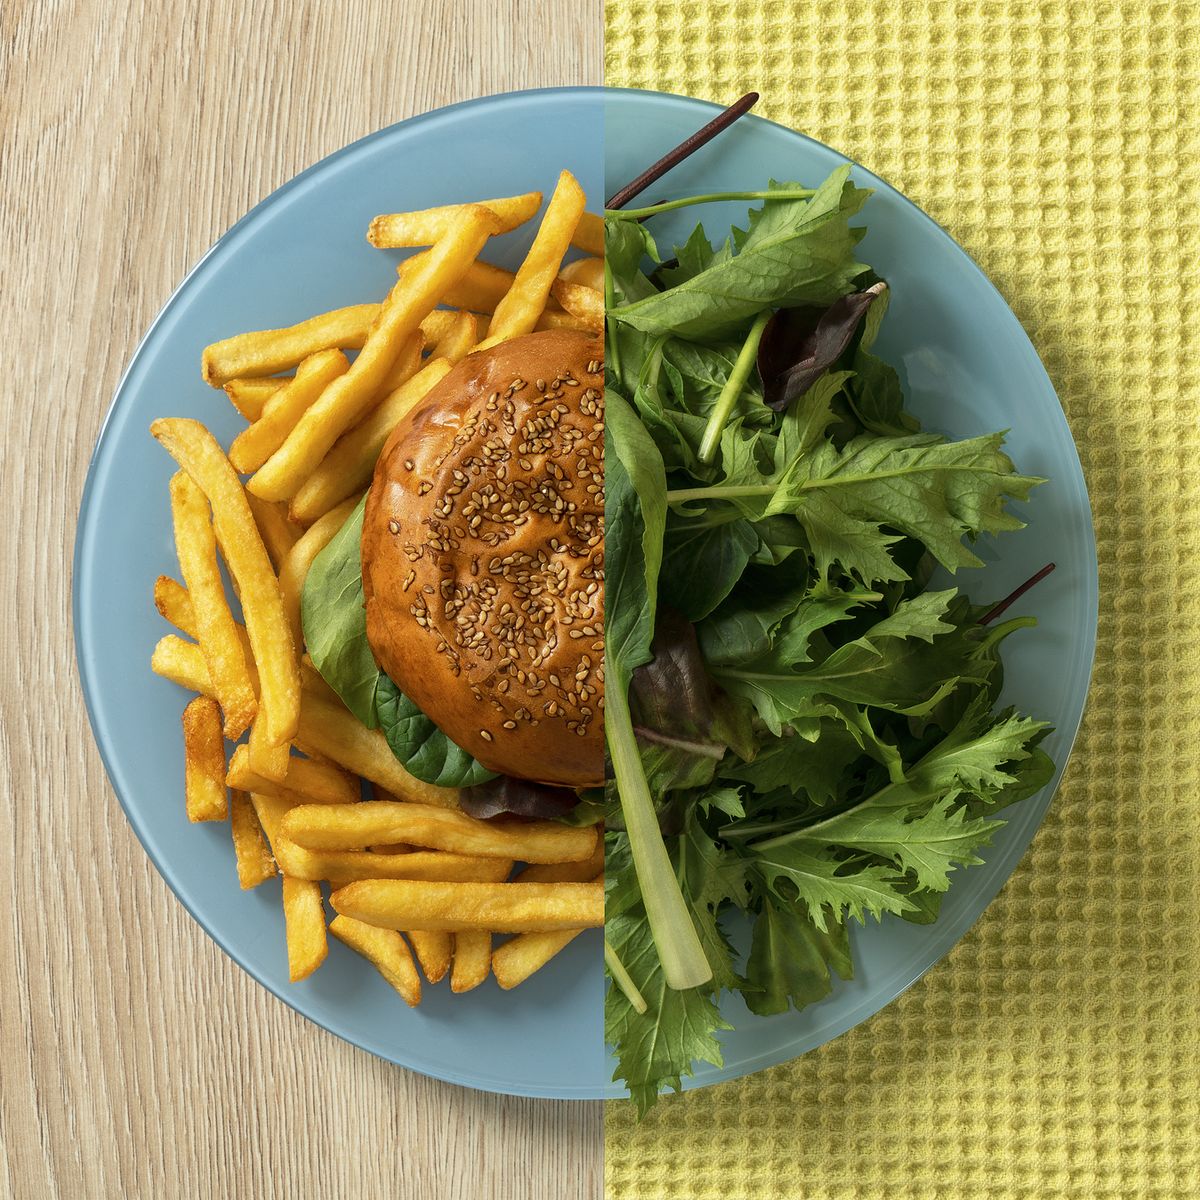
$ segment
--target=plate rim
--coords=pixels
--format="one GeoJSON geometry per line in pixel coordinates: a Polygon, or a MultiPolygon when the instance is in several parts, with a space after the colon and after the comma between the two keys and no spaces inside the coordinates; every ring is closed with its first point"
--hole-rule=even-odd
{"type": "Polygon", "coordinates": [[[116,413],[129,385],[130,379],[161,324],[190,290],[208,260],[237,237],[262,212],[286,194],[304,185],[312,176],[371,143],[461,110],[492,108],[529,100],[548,101],[557,96],[602,98],[607,89],[592,85],[518,89],[475,97],[419,113],[374,130],[321,157],[272,190],[229,227],[199,257],[173,289],[139,339],[119,377],[99,427],[88,461],[76,515],[74,544],[71,557],[70,623],[76,679],[83,698],[93,742],[99,754],[109,787],[148,860],[181,907],[218,949],[256,984],[314,1026],[360,1051],[438,1081],[486,1093],[537,1099],[589,1101],[604,1099],[604,1085],[521,1085],[403,1061],[382,1047],[369,1045],[303,1010],[283,989],[277,989],[256,971],[253,961],[232,949],[222,932],[208,923],[184,898],[147,839],[148,833],[116,782],[110,749],[99,737],[96,698],[101,681],[91,675],[85,663],[81,630],[81,577],[99,461],[116,413]]]}
{"type": "MultiPolygon", "coordinates": [[[[1095,535],[1095,521],[1087,479],[1062,402],[1034,342],[1009,303],[977,261],[949,231],[889,181],[843,151],[787,125],[750,112],[720,137],[734,135],[739,126],[768,125],[848,165],[859,175],[858,182],[890,194],[942,239],[1005,309],[1030,348],[1066,433],[1078,475],[1079,493],[1084,517],[1082,545],[1085,557],[1086,606],[1089,618],[1082,644],[1082,705],[1066,740],[1066,749],[1050,784],[1023,804],[1040,803],[1040,813],[1017,830],[1013,844],[999,859],[1008,864],[998,881],[990,881],[980,888],[981,903],[976,911],[941,927],[940,950],[925,966],[901,973],[901,981],[884,1002],[863,1013],[864,1004],[848,1010],[849,1020],[833,1015],[823,1028],[823,1041],[802,1050],[794,1040],[733,1067],[699,1064],[699,1074],[685,1074],[681,1080],[681,1092],[693,1091],[753,1075],[770,1068],[787,1064],[819,1049],[875,1017],[945,959],[989,909],[1021,863],[1057,795],[1074,751],[1090,698],[1095,665],[1099,615],[1099,564],[1095,535]]],[[[687,109],[697,113],[696,128],[728,106],[689,95],[632,87],[606,87],[607,97],[621,97],[687,109]]],[[[605,1099],[628,1099],[628,1088],[615,1080],[605,1086],[605,1099]]],[[[616,1063],[608,1042],[609,1063],[616,1063]]]]}

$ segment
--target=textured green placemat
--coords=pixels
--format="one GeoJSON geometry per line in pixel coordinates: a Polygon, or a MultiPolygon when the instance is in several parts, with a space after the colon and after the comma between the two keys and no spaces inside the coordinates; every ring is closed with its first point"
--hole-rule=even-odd
{"type": "Polygon", "coordinates": [[[1193,299],[1200,263],[1200,6],[1187,3],[945,0],[701,1],[607,0],[606,81],[727,101],[752,88],[764,93],[757,111],[830,144],[882,175],[938,220],[977,259],[1014,308],[1041,353],[1071,421],[1092,492],[1101,562],[1101,634],[1089,710],[1065,783],[1026,859],[982,920],[947,959],[893,1005],[843,1038],[787,1066],[662,1103],[640,1127],[624,1103],[607,1106],[606,1187],[611,1198],[1011,1199],[1200,1197],[1200,625],[1200,348],[1193,299]]]}

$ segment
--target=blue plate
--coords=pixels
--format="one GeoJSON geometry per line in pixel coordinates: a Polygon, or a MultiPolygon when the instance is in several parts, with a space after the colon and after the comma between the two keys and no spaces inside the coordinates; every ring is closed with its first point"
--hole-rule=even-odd
{"type": "MultiPolygon", "coordinates": [[[[940,960],[974,923],[1016,866],[1046,812],[1077,732],[1087,693],[1094,651],[1098,598],[1097,564],[1086,485],[1068,426],[1042,364],[1015,316],[979,268],[943,229],[877,176],[856,165],[853,182],[876,189],[861,218],[870,229],[859,256],[888,280],[893,296],[877,352],[901,371],[911,407],[926,425],[957,438],[1009,428],[1008,449],[1021,471],[1049,478],[1021,513],[1029,528],[981,546],[987,570],[960,574],[959,583],[979,600],[1002,597],[1049,560],[1058,568],[1012,611],[1037,614],[1039,625],[1005,643],[1006,701],[1055,725],[1045,747],[1059,766],[1054,780],[1043,792],[1004,814],[1008,822],[985,853],[986,864],[956,873],[937,923],[922,928],[894,918],[852,930],[855,977],[818,1004],[779,1017],[755,1018],[736,997],[724,996],[721,1009],[736,1030],[722,1035],[724,1067],[701,1066],[684,1087],[705,1086],[785,1062],[834,1038],[874,1014],[940,960]]],[[[688,194],[763,188],[769,179],[817,183],[846,158],[794,131],[753,116],[744,118],[632,203],[647,204],[688,194]]],[[[715,115],[716,105],[654,93],[609,90],[604,101],[606,190],[609,195],[715,115]]],[[[746,203],[697,207],[654,219],[652,227],[660,249],[682,241],[698,219],[716,241],[745,216],[746,203]]],[[[611,1084],[608,1095],[624,1095],[624,1088],[611,1084]]]]}
{"type": "MultiPolygon", "coordinates": [[[[184,815],[180,716],[185,693],[148,670],[152,647],[169,629],[153,610],[152,586],[160,572],[177,576],[166,489],[174,464],[147,432],[156,415],[185,415],[203,420],[226,446],[241,423],[222,393],[205,387],[198,374],[202,346],[238,331],[286,325],[323,310],[381,297],[394,280],[395,256],[372,249],[364,239],[369,220],[378,213],[539,189],[549,193],[564,166],[577,174],[597,210],[602,204],[602,93],[596,88],[519,93],[451,107],[386,129],[332,155],[270,196],[222,238],[185,280],[147,333],[118,389],[91,464],[77,534],[74,587],[77,656],[91,721],[111,781],[134,828],[165,880],[208,933],[247,971],[292,1007],[344,1039],[387,1059],[449,1081],[498,1092],[554,1098],[596,1098],[608,1076],[602,1042],[602,943],[599,933],[585,935],[519,990],[504,994],[491,982],[463,996],[451,996],[445,984],[429,989],[419,1009],[410,1011],[367,962],[332,939],[328,963],[305,983],[289,983],[278,882],[240,893],[227,824],[190,826],[184,815]]],[[[488,248],[491,260],[515,266],[529,240],[520,231],[488,248]]]]}

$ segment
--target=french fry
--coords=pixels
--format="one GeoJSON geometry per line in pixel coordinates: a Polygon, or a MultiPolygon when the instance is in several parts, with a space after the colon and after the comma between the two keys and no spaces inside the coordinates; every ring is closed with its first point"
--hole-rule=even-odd
{"type": "Polygon", "coordinates": [[[303,531],[291,522],[282,506],[247,494],[247,499],[274,568],[278,573],[291,548],[303,531]]]}
{"type": "MultiPolygon", "coordinates": [[[[576,316],[561,310],[547,307],[538,319],[534,331],[540,331],[554,329],[562,329],[593,332],[594,328],[587,322],[576,316]]],[[[494,344],[502,339],[489,339],[475,349],[485,348],[490,344],[494,344]]]]}
{"type": "MultiPolygon", "coordinates": [[[[426,346],[431,346],[444,337],[454,324],[458,314],[457,310],[452,308],[434,308],[421,323],[421,329],[426,346]]],[[[472,266],[478,264],[478,259],[472,266]]]]}
{"type": "Polygon", "coordinates": [[[483,208],[468,208],[452,229],[429,250],[404,262],[401,276],[383,304],[360,352],[348,372],[333,381],[314,405],[307,410],[280,449],[260,469],[247,485],[251,491],[265,499],[290,500],[342,433],[359,421],[369,409],[404,343],[439,302],[448,283],[460,276],[498,226],[496,218],[483,208]]]}
{"type": "Polygon", "coordinates": [[[250,762],[254,770],[259,776],[278,781],[286,776],[291,759],[289,743],[276,744],[269,739],[265,723],[257,720],[251,728],[248,746],[250,762]]]}
{"type": "MultiPolygon", "coordinates": [[[[481,261],[476,261],[460,281],[447,291],[444,301],[477,314],[491,314],[512,286],[515,277],[514,273],[481,261]]],[[[551,294],[534,327],[538,331],[554,329],[590,330],[591,326],[579,318],[562,310],[551,294]]]]}
{"type": "Polygon", "coordinates": [[[299,878],[326,880],[338,886],[364,879],[407,879],[452,882],[503,882],[511,870],[511,860],[488,859],[430,851],[416,851],[405,854],[381,854],[369,851],[309,851],[293,842],[281,832],[276,842],[281,869],[299,878]]]}
{"type": "Polygon", "coordinates": [[[225,780],[224,739],[222,733],[220,712],[215,700],[198,695],[184,709],[182,718],[185,766],[185,793],[187,817],[192,822],[224,820],[228,813],[225,780]]]}
{"type": "MultiPolygon", "coordinates": [[[[405,802],[405,797],[391,792],[385,787],[379,784],[372,785],[372,799],[397,803],[405,802]]],[[[404,843],[392,843],[396,845],[404,845],[404,843]]]]}
{"type": "Polygon", "coordinates": [[[395,427],[451,369],[451,361],[440,357],[429,361],[422,370],[390,394],[357,425],[342,436],[298,491],[290,505],[295,520],[303,525],[315,522],[347,496],[356,496],[369,487],[379,455],[395,427]]]}
{"type": "Polygon", "coordinates": [[[599,330],[604,328],[604,301],[603,292],[583,285],[558,279],[552,284],[551,293],[560,303],[565,311],[579,318],[590,326],[599,330]]]}
{"type": "MultiPolygon", "coordinates": [[[[492,314],[513,285],[515,273],[477,259],[457,283],[451,286],[442,301],[461,310],[481,314],[492,314]]],[[[535,328],[557,327],[554,323],[568,318],[554,298],[549,296],[546,307],[535,328]]],[[[569,327],[578,327],[578,318],[569,318],[574,323],[569,327]]],[[[431,316],[436,316],[447,310],[436,310],[431,316]]]]}
{"type": "Polygon", "coordinates": [[[449,971],[451,962],[453,941],[452,936],[448,933],[425,931],[413,931],[406,934],[427,981],[432,985],[438,983],[449,971]]]}
{"type": "Polygon", "coordinates": [[[285,875],[282,882],[283,904],[285,917],[289,975],[293,983],[308,977],[324,962],[328,952],[327,934],[324,908],[319,884],[291,878],[285,875]]]}
{"type": "Polygon", "coordinates": [[[250,800],[261,827],[277,863],[276,848],[280,840],[280,824],[285,814],[292,808],[297,806],[296,802],[283,796],[260,793],[250,793],[250,800]]]}
{"type": "Polygon", "coordinates": [[[255,421],[260,417],[267,401],[280,389],[290,382],[291,377],[267,377],[262,379],[250,378],[233,379],[224,384],[224,390],[235,408],[248,421],[255,421]]]}
{"type": "Polygon", "coordinates": [[[354,496],[320,516],[295,543],[280,571],[279,584],[286,617],[295,645],[304,645],[301,616],[301,598],[305,579],[313,561],[338,532],[358,502],[359,496],[354,496]]]}
{"type": "Polygon", "coordinates": [[[464,931],[454,934],[453,963],[451,973],[451,991],[456,994],[471,990],[483,983],[490,972],[492,952],[492,934],[486,931],[464,931]]]}
{"type": "Polygon", "coordinates": [[[243,333],[208,346],[202,354],[202,377],[212,386],[222,386],[235,379],[269,376],[294,367],[311,355],[329,349],[362,349],[371,323],[378,314],[379,304],[365,304],[346,307],[318,315],[290,327],[243,333]]]}
{"type": "Polygon", "coordinates": [[[296,846],[283,836],[280,830],[283,815],[291,808],[296,806],[291,800],[283,796],[275,795],[274,799],[278,806],[274,815],[274,824],[270,837],[272,852],[282,874],[289,877],[317,882],[322,879],[321,869],[315,865],[315,856],[301,847],[296,846]]]}
{"type": "Polygon", "coordinates": [[[520,933],[494,949],[491,958],[491,967],[499,986],[506,990],[516,987],[542,967],[584,930],[582,929],[562,930],[520,933]]]}
{"type": "Polygon", "coordinates": [[[268,400],[260,417],[236,437],[230,447],[229,458],[239,473],[246,474],[257,470],[283,443],[304,414],[332,381],[349,369],[349,361],[341,350],[331,349],[318,352],[301,362],[292,381],[268,400]]]}
{"type": "Polygon", "coordinates": [[[584,209],[585,196],[571,172],[563,171],[534,241],[508,292],[497,306],[488,330],[488,343],[532,332],[545,306],[550,290],[584,209]]]}
{"type": "MultiPolygon", "coordinates": [[[[501,989],[510,989],[523,982],[548,962],[582,931],[583,929],[521,933],[493,951],[492,968],[501,989]]],[[[604,875],[604,842],[601,836],[592,857],[585,862],[528,866],[514,878],[514,883],[562,883],[596,881],[603,887],[604,875]]]]}
{"type": "MultiPolygon", "coordinates": [[[[312,663],[307,653],[302,661],[301,673],[302,677],[302,686],[304,690],[335,704],[342,704],[341,700],[337,693],[328,685],[312,663]]],[[[322,756],[301,745],[298,738],[296,744],[307,757],[325,761],[322,756]]]]}
{"type": "MultiPolygon", "coordinates": [[[[367,233],[367,240],[376,248],[398,248],[430,246],[449,232],[471,206],[459,204],[378,216],[373,219],[367,233]]],[[[497,217],[497,234],[509,232],[533,217],[541,206],[543,196],[539,191],[516,196],[480,201],[478,205],[487,209],[497,217]]]]}
{"type": "MultiPolygon", "coordinates": [[[[252,800],[281,871],[294,877],[316,881],[327,879],[338,884],[368,877],[392,878],[396,868],[391,859],[402,857],[348,852],[325,853],[309,851],[293,842],[282,833],[281,826],[285,813],[305,803],[307,798],[278,787],[273,793],[252,793],[252,800]]],[[[485,860],[456,855],[444,855],[424,853],[424,862],[415,863],[407,877],[442,879],[466,878],[483,881],[505,879],[512,865],[498,860],[485,860]]]]}
{"type": "Polygon", "coordinates": [[[230,797],[230,818],[239,884],[243,890],[253,889],[277,874],[276,867],[250,798],[244,791],[232,790],[230,797]]]}
{"type": "MultiPolygon", "coordinates": [[[[291,790],[274,780],[268,780],[270,789],[261,791],[255,790],[251,795],[263,800],[269,800],[272,805],[272,812],[277,815],[269,834],[273,854],[283,837],[278,827],[284,813],[298,807],[313,803],[312,799],[297,791],[291,790]]],[[[308,878],[307,874],[299,877],[308,878]]],[[[293,757],[292,762],[296,761],[293,757]]]]}
{"type": "Polygon", "coordinates": [[[571,239],[571,244],[590,256],[602,258],[605,254],[604,237],[604,221],[602,215],[585,212],[580,217],[571,239]]]}
{"type": "MultiPolygon", "coordinates": [[[[309,749],[404,798],[425,805],[457,810],[458,794],[456,789],[443,788],[417,780],[404,769],[394,756],[383,734],[378,730],[368,730],[345,708],[311,693],[305,693],[297,741],[308,753],[309,749]]],[[[402,835],[372,838],[368,841],[408,841],[402,835]]]]}
{"type": "Polygon", "coordinates": [[[310,850],[355,850],[377,842],[401,841],[409,844],[463,854],[540,863],[558,863],[587,859],[593,854],[597,838],[596,827],[570,827],[554,821],[479,820],[459,811],[417,803],[392,804],[380,801],[367,801],[351,805],[306,805],[290,812],[282,825],[285,835],[310,850]]]}
{"type": "Polygon", "coordinates": [[[151,658],[151,669],[157,674],[191,691],[196,692],[211,699],[215,699],[214,689],[200,647],[173,634],[164,636],[156,645],[151,658]]]}
{"type": "Polygon", "coordinates": [[[419,329],[406,339],[397,358],[380,386],[379,395],[384,398],[411,378],[423,366],[423,354],[427,343],[431,338],[424,328],[427,323],[440,337],[442,332],[441,322],[432,321],[432,312],[419,329]]]}
{"type": "Polygon", "coordinates": [[[448,329],[433,343],[431,354],[452,364],[457,363],[470,352],[479,340],[479,323],[475,314],[467,311],[458,311],[448,329]]]}
{"type": "MultiPolygon", "coordinates": [[[[372,852],[382,854],[410,853],[415,851],[415,847],[403,842],[373,843],[369,848],[372,852]]],[[[396,803],[404,802],[401,797],[396,796],[385,788],[376,784],[371,787],[371,799],[396,803]]]]}
{"type": "Polygon", "coordinates": [[[387,879],[392,878],[454,882],[501,882],[508,878],[513,861],[420,850],[404,854],[382,854],[369,851],[310,851],[292,841],[281,829],[274,843],[277,860],[284,873],[300,878],[343,884],[364,879],[387,879]]]}
{"type": "MultiPolygon", "coordinates": [[[[155,584],[154,595],[156,608],[162,616],[189,637],[197,637],[195,616],[188,590],[171,577],[159,576],[155,584]]],[[[242,645],[252,686],[257,697],[259,687],[258,677],[248,636],[244,626],[235,622],[235,631],[242,645]]],[[[206,669],[202,677],[207,679],[207,690],[199,689],[206,695],[217,698],[215,690],[206,669]]],[[[191,648],[197,652],[201,648],[197,646],[191,648]]]]}
{"type": "Polygon", "coordinates": [[[402,880],[368,880],[349,884],[334,891],[330,901],[336,911],[374,925],[406,931],[487,931],[495,933],[515,933],[600,927],[604,920],[604,891],[602,882],[551,884],[523,883],[454,883],[402,880]]]}
{"type": "Polygon", "coordinates": [[[566,264],[559,273],[559,279],[591,288],[603,294],[604,288],[604,257],[589,257],[566,264]]]}
{"type": "Polygon", "coordinates": [[[257,703],[243,648],[221,581],[217,559],[217,544],[205,494],[189,475],[181,471],[172,478],[170,485],[171,507],[177,553],[190,601],[192,627],[203,652],[224,716],[224,733],[231,741],[239,738],[256,716],[257,703]]]}
{"type": "MultiPolygon", "coordinates": [[[[185,688],[215,700],[217,696],[199,645],[173,635],[167,635],[157,643],[151,659],[151,668],[157,674],[185,688]]],[[[257,695],[259,675],[251,663],[250,668],[252,682],[257,695]]],[[[239,635],[243,637],[249,658],[249,644],[244,635],[244,630],[239,625],[239,635]]]]}
{"type": "Polygon", "coordinates": [[[196,637],[196,624],[190,597],[186,588],[175,580],[167,576],[159,576],[156,580],[154,590],[155,607],[162,617],[181,631],[191,637],[196,637]]]}
{"type": "MultiPolygon", "coordinates": [[[[328,952],[324,910],[319,883],[293,878],[284,873],[282,885],[290,979],[294,982],[308,976],[320,966],[328,952]]],[[[251,793],[251,802],[261,827],[278,862],[279,825],[284,815],[292,806],[290,801],[279,796],[251,793]]]]}
{"type": "MultiPolygon", "coordinates": [[[[333,803],[356,802],[362,799],[361,780],[337,765],[323,760],[292,756],[285,781],[289,789],[320,803],[333,803]]],[[[271,783],[264,780],[264,785],[271,783]]]]}
{"type": "Polygon", "coordinates": [[[443,297],[443,302],[461,310],[491,314],[510,288],[515,277],[514,273],[478,259],[468,269],[463,276],[449,287],[443,297]]]}
{"type": "MultiPolygon", "coordinates": [[[[260,771],[269,750],[285,749],[296,735],[300,713],[300,688],[298,658],[284,609],[277,578],[236,473],[211,434],[195,420],[157,419],[151,426],[152,432],[206,494],[212,509],[214,530],[226,563],[237,586],[260,682],[260,702],[251,737],[252,760],[260,771]],[[256,739],[263,754],[254,755],[256,739]]],[[[278,768],[277,755],[272,755],[264,774],[278,768]]],[[[192,596],[193,607],[197,607],[197,596],[192,596]]]]}
{"type": "Polygon", "coordinates": [[[543,883],[586,882],[599,878],[603,879],[605,865],[603,837],[597,837],[596,846],[591,856],[583,860],[572,862],[549,864],[537,864],[527,866],[514,877],[514,882],[527,883],[538,882],[543,883]]]}
{"type": "Polygon", "coordinates": [[[359,781],[337,767],[307,759],[291,757],[286,776],[282,782],[259,776],[250,765],[248,746],[236,746],[228,767],[226,781],[229,786],[243,791],[277,795],[298,796],[307,802],[328,803],[354,803],[360,799],[359,781]]]}
{"type": "MultiPolygon", "coordinates": [[[[208,347],[203,361],[204,379],[215,386],[224,386],[230,398],[248,420],[257,420],[268,398],[290,379],[263,378],[281,370],[293,368],[313,354],[332,349],[361,349],[382,306],[377,303],[367,303],[320,314],[289,328],[245,333],[208,347]]],[[[420,324],[427,337],[432,336],[428,323],[435,332],[443,326],[436,310],[420,324]]]]}
{"type": "Polygon", "coordinates": [[[409,945],[399,932],[373,927],[344,916],[337,916],[329,925],[329,932],[370,961],[411,1008],[417,1006],[421,999],[421,982],[409,945]]]}

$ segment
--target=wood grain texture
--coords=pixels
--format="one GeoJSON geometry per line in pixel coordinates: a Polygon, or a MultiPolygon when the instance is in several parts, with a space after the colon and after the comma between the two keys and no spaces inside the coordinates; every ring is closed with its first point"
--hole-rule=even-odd
{"type": "Polygon", "coordinates": [[[7,819],[0,820],[0,1050],[0,1196],[8,1200],[212,1196],[585,1198],[601,1195],[602,1117],[600,1105],[511,1100],[440,1084],[376,1060],[311,1025],[245,976],[191,920],[150,865],[112,794],[90,735],[73,662],[69,590],[74,526],[89,455],[122,367],[171,290],[215,238],[266,194],[315,160],[384,125],[443,104],[512,88],[601,82],[601,0],[406,0],[395,4],[149,0],[7,0],[0,4],[0,255],[5,261],[0,306],[4,343],[0,492],[7,521],[0,552],[4,623],[0,673],[0,767],[7,819]]]}

